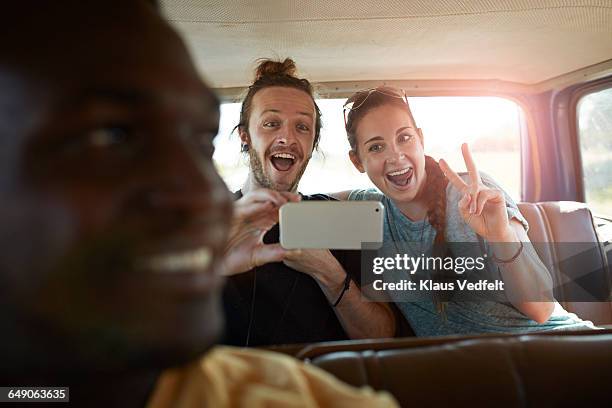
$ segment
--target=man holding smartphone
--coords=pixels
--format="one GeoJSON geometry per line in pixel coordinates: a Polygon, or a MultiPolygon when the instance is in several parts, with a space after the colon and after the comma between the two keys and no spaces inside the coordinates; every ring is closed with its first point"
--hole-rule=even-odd
{"type": "Polygon", "coordinates": [[[287,251],[279,245],[278,210],[284,203],[305,200],[332,200],[327,195],[302,196],[296,193],[300,179],[319,140],[321,124],[321,114],[314,100],[312,88],[307,80],[295,76],[296,66],[290,58],[283,61],[263,60],[257,67],[255,78],[242,105],[240,122],[237,127],[242,143],[242,151],[249,156],[250,172],[241,190],[235,193],[235,213],[226,254],[226,275],[230,275],[224,293],[224,306],[226,314],[226,343],[244,346],[311,342],[364,338],[393,337],[395,330],[395,317],[388,305],[363,300],[359,289],[360,273],[359,255],[350,254],[345,251],[313,250],[287,251]]]}

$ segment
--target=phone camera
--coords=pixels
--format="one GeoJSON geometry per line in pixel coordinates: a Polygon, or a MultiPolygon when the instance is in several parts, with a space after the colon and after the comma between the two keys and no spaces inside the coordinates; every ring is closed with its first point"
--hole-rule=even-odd
{"type": "Polygon", "coordinates": [[[375,212],[379,212],[381,210],[377,208],[376,207],[375,212]]]}

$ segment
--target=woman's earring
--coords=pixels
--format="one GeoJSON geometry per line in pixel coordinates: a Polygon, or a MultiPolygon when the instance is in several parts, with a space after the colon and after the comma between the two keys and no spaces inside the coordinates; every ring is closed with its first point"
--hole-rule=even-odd
{"type": "Polygon", "coordinates": [[[241,146],[241,152],[248,152],[249,148],[249,145],[246,143],[242,143],[241,146]]]}

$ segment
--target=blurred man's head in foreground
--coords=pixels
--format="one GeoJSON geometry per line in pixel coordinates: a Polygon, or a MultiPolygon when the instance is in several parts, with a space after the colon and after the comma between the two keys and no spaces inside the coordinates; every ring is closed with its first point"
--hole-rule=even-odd
{"type": "Polygon", "coordinates": [[[171,365],[193,358],[213,343],[223,326],[218,303],[220,279],[215,271],[225,239],[230,212],[229,196],[212,163],[212,140],[217,132],[219,115],[217,98],[201,81],[181,40],[148,1],[25,1],[4,7],[7,18],[0,29],[0,152],[0,292],[5,366],[27,370],[34,366],[57,370],[93,366],[102,371],[124,366],[171,365]]]}

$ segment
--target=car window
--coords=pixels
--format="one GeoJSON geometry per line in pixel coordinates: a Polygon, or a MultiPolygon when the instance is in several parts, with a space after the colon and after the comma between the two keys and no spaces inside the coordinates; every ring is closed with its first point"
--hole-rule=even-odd
{"type": "MultiPolygon", "coordinates": [[[[461,142],[469,142],[478,169],[489,174],[516,200],[520,200],[521,163],[520,152],[520,107],[513,101],[496,97],[410,97],[409,101],[418,125],[423,129],[426,153],[437,159],[443,158],[457,171],[465,171],[465,165],[460,150],[461,142]]],[[[342,114],[342,106],[346,99],[322,99],[317,101],[322,112],[323,126],[319,151],[314,153],[300,184],[301,193],[329,192],[357,188],[374,187],[366,175],[358,172],[348,160],[349,145],[347,141],[342,114]]],[[[240,154],[240,142],[237,133],[231,131],[238,122],[240,103],[227,103],[222,105],[220,131],[216,141],[215,162],[220,173],[232,191],[238,190],[246,178],[248,169],[247,158],[240,154]]]]}
{"type": "Polygon", "coordinates": [[[603,90],[585,95],[579,101],[577,109],[579,138],[583,171],[583,177],[586,201],[595,213],[608,217],[612,217],[612,88],[603,90]]]}

